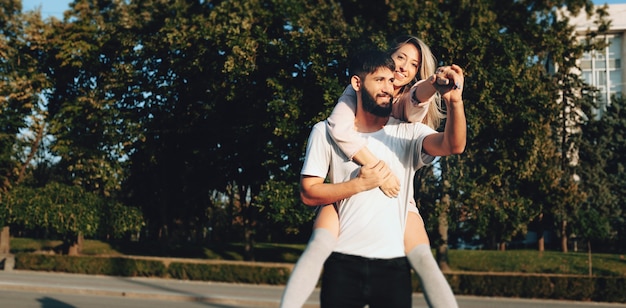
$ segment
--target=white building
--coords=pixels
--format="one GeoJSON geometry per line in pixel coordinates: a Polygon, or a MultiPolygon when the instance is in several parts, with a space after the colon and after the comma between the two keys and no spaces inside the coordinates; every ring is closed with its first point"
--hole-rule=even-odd
{"type": "MultiPolygon", "coordinates": [[[[621,65],[621,59],[626,59],[626,4],[612,4],[608,6],[609,17],[611,24],[607,35],[604,35],[599,38],[605,39],[608,45],[603,51],[597,51],[585,54],[580,63],[583,79],[589,84],[594,86],[600,90],[600,105],[599,116],[603,113],[607,105],[610,105],[610,97],[613,95],[621,96],[626,89],[624,85],[626,78],[626,67],[621,65]]],[[[571,18],[570,23],[576,26],[576,34],[582,36],[590,29],[597,29],[593,19],[589,19],[585,12],[583,12],[576,17],[571,18]]]]}

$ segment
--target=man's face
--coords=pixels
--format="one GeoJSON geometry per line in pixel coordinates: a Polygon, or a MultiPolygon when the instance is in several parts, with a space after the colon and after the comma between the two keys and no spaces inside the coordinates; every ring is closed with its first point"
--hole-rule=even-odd
{"type": "Polygon", "coordinates": [[[362,85],[361,94],[363,106],[364,110],[380,117],[386,117],[390,115],[392,110],[392,96],[393,90],[394,72],[386,68],[379,68],[376,72],[366,75],[365,79],[362,85]]]}

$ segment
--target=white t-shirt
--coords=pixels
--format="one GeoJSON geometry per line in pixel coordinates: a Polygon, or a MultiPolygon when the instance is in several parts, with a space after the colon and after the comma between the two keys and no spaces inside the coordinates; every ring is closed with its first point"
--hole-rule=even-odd
{"type": "MultiPolygon", "coordinates": [[[[372,133],[361,133],[368,141],[368,149],[378,158],[386,162],[394,174],[400,179],[401,190],[397,198],[388,198],[377,188],[359,193],[349,198],[337,202],[340,222],[339,239],[334,251],[346,254],[372,258],[388,259],[404,256],[404,232],[409,204],[408,200],[413,197],[413,179],[416,170],[433,161],[435,157],[422,153],[422,142],[425,136],[437,132],[420,123],[405,123],[391,117],[383,129],[372,133]]],[[[338,147],[327,132],[327,128],[325,122],[319,122],[313,128],[308,141],[306,157],[301,174],[325,178],[327,174],[331,183],[341,183],[357,176],[360,166],[348,158],[338,147]]]]}

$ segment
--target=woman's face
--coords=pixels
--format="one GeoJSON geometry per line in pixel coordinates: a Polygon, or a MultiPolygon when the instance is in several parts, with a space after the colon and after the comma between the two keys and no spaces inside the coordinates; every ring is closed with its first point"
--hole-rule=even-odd
{"type": "Polygon", "coordinates": [[[405,44],[395,51],[391,56],[394,61],[396,66],[394,86],[398,88],[403,86],[414,80],[417,74],[418,69],[420,64],[420,54],[418,49],[414,45],[409,43],[405,43],[405,44]]]}

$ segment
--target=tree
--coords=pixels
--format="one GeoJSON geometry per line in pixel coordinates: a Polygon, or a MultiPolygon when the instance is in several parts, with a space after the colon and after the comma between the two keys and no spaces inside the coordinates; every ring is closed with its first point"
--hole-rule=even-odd
{"type": "Polygon", "coordinates": [[[559,72],[569,73],[571,65],[581,50],[572,37],[566,21],[557,19],[562,5],[567,4],[567,10],[577,14],[582,8],[591,11],[590,3],[578,1],[563,1],[558,3],[506,1],[481,1],[457,5],[445,2],[439,7],[441,28],[433,31],[436,49],[445,62],[459,62],[467,73],[464,92],[469,130],[467,152],[459,157],[458,171],[451,178],[451,192],[459,193],[457,199],[465,203],[470,212],[465,221],[475,233],[491,239],[492,247],[503,249],[512,238],[525,233],[529,223],[543,212],[545,206],[549,210],[557,208],[549,206],[556,187],[560,188],[552,201],[560,205],[571,204],[567,201],[575,191],[573,186],[566,186],[559,180],[567,178],[558,159],[562,148],[562,132],[551,128],[562,122],[558,95],[564,89],[572,91],[580,84],[580,77],[566,74],[553,77],[549,60],[558,59],[559,72]],[[578,82],[563,83],[564,77],[577,78],[578,82]]]}
{"type": "Polygon", "coordinates": [[[60,236],[63,241],[62,252],[71,255],[77,255],[81,253],[83,236],[94,236],[99,228],[100,212],[102,207],[100,198],[93,193],[86,192],[77,186],[69,186],[57,183],[50,183],[44,187],[37,189],[22,186],[12,190],[9,202],[16,214],[15,223],[27,229],[41,228],[48,233],[60,236]]]}
{"type": "MultiPolygon", "coordinates": [[[[589,253],[591,253],[591,242],[618,243],[623,234],[623,224],[626,219],[624,204],[625,196],[623,171],[624,165],[621,153],[625,148],[624,135],[626,124],[624,117],[625,100],[621,98],[614,98],[602,117],[594,116],[594,110],[586,110],[591,115],[582,127],[582,136],[580,144],[580,165],[577,171],[580,177],[580,185],[585,197],[581,202],[581,207],[577,212],[572,227],[573,231],[578,237],[586,240],[589,253]]],[[[612,244],[613,248],[619,244],[612,244]]],[[[603,249],[610,250],[609,246],[603,249]]]]}
{"type": "Polygon", "coordinates": [[[8,253],[9,226],[13,218],[10,206],[5,200],[8,193],[24,179],[25,173],[41,140],[44,127],[39,98],[41,91],[47,87],[49,83],[46,77],[39,68],[38,56],[42,51],[43,40],[41,34],[45,27],[39,15],[35,13],[21,15],[21,3],[17,1],[3,1],[0,5],[0,136],[0,226],[2,230],[0,238],[0,253],[8,253]],[[33,138],[20,138],[20,133],[31,125],[34,134],[33,138]],[[20,160],[24,146],[30,150],[30,154],[20,160]]]}
{"type": "Polygon", "coordinates": [[[464,98],[468,120],[468,143],[465,153],[450,163],[450,193],[457,200],[467,205],[466,227],[470,226],[473,233],[489,239],[492,247],[504,248],[506,243],[516,235],[524,232],[527,224],[536,211],[527,195],[520,192],[531,183],[540,150],[549,140],[545,128],[553,101],[548,88],[536,80],[548,80],[541,61],[529,61],[539,55],[539,48],[529,40],[529,30],[535,37],[543,35],[540,27],[529,27],[522,31],[516,31],[524,25],[532,24],[536,15],[525,6],[515,2],[499,2],[491,6],[489,1],[481,1],[454,6],[447,4],[440,7],[442,28],[433,31],[437,44],[435,48],[444,63],[458,62],[467,73],[464,89],[464,98]]]}
{"type": "MultiPolygon", "coordinates": [[[[78,201],[75,194],[82,194],[82,188],[72,185],[64,186],[49,180],[59,180],[80,185],[85,189],[105,197],[109,197],[119,191],[122,178],[123,142],[129,131],[123,129],[126,122],[120,116],[123,112],[122,104],[114,106],[104,98],[115,96],[108,88],[99,86],[109,85],[116,80],[124,80],[125,72],[119,64],[108,74],[104,73],[112,62],[105,60],[115,57],[116,52],[124,53],[113,40],[106,40],[112,31],[103,26],[101,15],[92,15],[88,1],[79,1],[74,6],[74,20],[63,23],[54,19],[45,24],[38,13],[21,15],[20,32],[12,39],[15,55],[13,64],[14,81],[27,77],[28,83],[22,82],[23,90],[13,85],[13,97],[18,97],[29,104],[21,115],[16,115],[16,119],[30,124],[30,132],[25,133],[13,146],[14,160],[22,165],[16,167],[13,188],[26,193],[41,205],[64,210],[57,216],[70,215],[60,221],[36,219],[41,228],[52,229],[63,235],[67,248],[76,254],[81,247],[76,245],[83,234],[94,235],[92,216],[83,216],[87,211],[74,212],[77,207],[97,208],[96,215],[103,207],[88,194],[78,201]],[[40,151],[46,132],[54,135],[51,152],[43,155],[57,154],[61,157],[60,163],[54,167],[46,164],[36,166],[33,173],[26,172],[40,151]],[[63,171],[58,178],[36,176],[36,173],[50,167],[63,171]],[[50,201],[46,194],[57,193],[56,200],[50,201]],[[50,185],[59,185],[59,191],[49,190],[50,185]],[[54,204],[62,199],[66,201],[62,207],[54,204]],[[76,216],[87,221],[71,222],[76,216]],[[66,204],[74,202],[73,208],[66,204]],[[102,54],[92,53],[95,49],[102,54]],[[95,41],[102,45],[92,45],[95,41]],[[47,99],[40,100],[43,95],[47,99]]],[[[26,222],[31,218],[23,215],[27,209],[24,202],[15,203],[17,194],[10,192],[14,201],[3,203],[6,207],[18,205],[22,208],[12,208],[12,215],[8,218],[10,223],[35,228],[26,222]]],[[[123,213],[131,223],[119,225],[112,232],[119,232],[119,228],[136,229],[141,218],[134,209],[112,205],[116,213],[123,213]]],[[[111,3],[101,3],[102,9],[98,13],[117,8],[111,3]]],[[[118,14],[102,15],[111,17],[118,14]]]]}
{"type": "MultiPolygon", "coordinates": [[[[310,123],[322,118],[342,86],[336,77],[343,73],[335,59],[344,52],[341,38],[345,32],[335,6],[298,1],[227,1],[200,4],[195,1],[181,1],[174,3],[162,1],[145,7],[141,2],[131,3],[130,10],[144,19],[136,20],[132,27],[138,45],[134,70],[145,94],[137,108],[140,123],[144,130],[133,146],[137,151],[131,154],[132,168],[126,187],[135,203],[143,205],[144,212],[149,214],[149,228],[166,238],[174,235],[168,233],[181,221],[180,232],[185,233],[191,218],[205,219],[192,225],[207,225],[206,209],[215,206],[216,202],[210,199],[213,191],[221,191],[233,199],[230,203],[242,228],[241,234],[251,250],[260,207],[257,198],[269,180],[296,182],[310,123]]],[[[292,206],[299,204],[292,194],[292,206]]]]}
{"type": "Polygon", "coordinates": [[[51,20],[51,31],[46,33],[47,37],[46,52],[41,55],[40,61],[45,64],[45,72],[53,82],[47,96],[50,132],[55,137],[50,148],[52,155],[60,157],[59,167],[65,170],[64,182],[82,186],[88,191],[96,192],[103,196],[113,196],[121,189],[128,152],[127,146],[136,136],[133,124],[130,119],[126,92],[134,88],[125,86],[134,80],[129,72],[128,56],[136,45],[118,29],[126,27],[128,15],[124,5],[114,1],[96,1],[80,0],[71,4],[72,9],[65,13],[64,21],[51,20]]]}
{"type": "MultiPolygon", "coordinates": [[[[554,173],[558,175],[558,186],[554,188],[557,193],[550,200],[548,211],[553,217],[558,226],[559,233],[561,240],[561,250],[567,253],[569,232],[568,223],[574,218],[570,215],[579,211],[584,194],[581,190],[577,181],[578,150],[580,146],[580,132],[585,116],[584,111],[589,110],[593,97],[588,92],[577,69],[577,61],[582,57],[583,53],[603,48],[605,43],[595,40],[595,36],[607,30],[606,12],[602,8],[597,10],[597,18],[598,30],[588,32],[584,41],[580,43],[574,35],[573,26],[569,25],[569,20],[566,14],[561,14],[553,17],[554,35],[546,41],[548,46],[553,46],[551,58],[555,66],[554,79],[561,96],[559,100],[560,116],[553,126],[556,135],[561,139],[558,141],[560,157],[559,169],[554,173]],[[569,48],[563,48],[557,46],[569,46],[569,48]]],[[[587,6],[587,14],[591,15],[591,8],[587,6]]],[[[571,13],[578,13],[573,9],[571,13]]]]}

